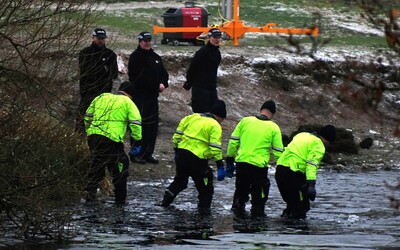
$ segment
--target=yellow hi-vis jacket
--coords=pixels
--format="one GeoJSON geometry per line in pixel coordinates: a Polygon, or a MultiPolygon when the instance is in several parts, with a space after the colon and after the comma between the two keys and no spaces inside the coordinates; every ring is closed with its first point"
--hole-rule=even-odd
{"type": "Polygon", "coordinates": [[[234,157],[236,154],[235,161],[238,162],[245,162],[256,166],[262,168],[268,167],[269,165],[271,148],[274,155],[275,160],[278,160],[283,151],[282,135],[279,126],[265,116],[250,116],[242,119],[237,125],[232,133],[228,144],[227,153],[227,157],[234,157]]]}
{"type": "Polygon", "coordinates": [[[297,134],[285,149],[279,160],[277,161],[277,165],[282,165],[288,167],[293,171],[299,171],[306,175],[306,180],[316,180],[316,176],[317,170],[323,157],[325,153],[325,147],[321,139],[316,135],[306,132],[302,132],[297,134]]]}
{"type": "Polygon", "coordinates": [[[198,113],[194,113],[183,118],[180,122],[172,139],[175,148],[185,149],[190,151],[201,159],[211,159],[213,158],[217,161],[222,160],[222,145],[221,147],[222,130],[221,125],[208,113],[202,114],[198,113]]]}
{"type": "Polygon", "coordinates": [[[139,110],[133,102],[128,96],[109,93],[103,93],[95,98],[91,103],[85,114],[85,124],[87,136],[95,134],[104,136],[116,142],[123,142],[127,127],[129,125],[131,131],[131,135],[134,140],[140,140],[142,137],[141,116],[139,110]]]}

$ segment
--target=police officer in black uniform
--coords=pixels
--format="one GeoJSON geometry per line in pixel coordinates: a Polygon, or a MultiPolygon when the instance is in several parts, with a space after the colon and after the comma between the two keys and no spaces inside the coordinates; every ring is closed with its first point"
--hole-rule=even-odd
{"type": "Polygon", "coordinates": [[[218,99],[217,90],[217,73],[219,65],[221,61],[221,54],[219,48],[221,40],[221,30],[213,28],[208,31],[209,42],[196,52],[187,71],[187,75],[186,76],[187,80],[183,87],[188,90],[191,88],[192,92],[191,102],[193,112],[198,113],[209,112],[211,107],[215,104],[218,99]]]}
{"type": "Polygon", "coordinates": [[[92,44],[80,51],[79,56],[80,82],[80,93],[79,114],[76,123],[76,131],[84,133],[85,129],[83,119],[86,111],[93,99],[102,93],[111,92],[112,89],[113,79],[117,78],[118,74],[117,55],[110,49],[105,47],[107,35],[105,30],[97,27],[92,34],[92,44]]]}
{"type": "Polygon", "coordinates": [[[159,108],[158,99],[159,93],[163,92],[168,86],[169,75],[164,67],[161,57],[153,51],[151,42],[152,36],[149,32],[145,31],[138,34],[138,40],[139,44],[136,50],[131,53],[128,64],[128,70],[129,80],[131,84],[125,91],[132,96],[133,100],[140,112],[142,119],[142,140],[136,144],[132,145],[132,150],[130,153],[130,157],[133,162],[144,164],[145,162],[156,164],[160,161],[153,156],[158,131],[159,115],[159,108]],[[135,151],[136,155],[131,152],[135,151]]]}

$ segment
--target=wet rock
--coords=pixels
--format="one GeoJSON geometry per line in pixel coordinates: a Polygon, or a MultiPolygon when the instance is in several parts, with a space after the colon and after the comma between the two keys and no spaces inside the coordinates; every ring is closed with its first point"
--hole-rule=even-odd
{"type": "MultiPolygon", "coordinates": [[[[356,143],[355,144],[354,136],[352,132],[343,128],[340,128],[336,127],[336,135],[335,142],[327,148],[328,153],[329,152],[339,153],[352,154],[357,154],[358,152],[358,147],[356,143]]],[[[317,124],[306,124],[305,125],[301,125],[298,129],[291,134],[290,138],[292,139],[297,133],[304,132],[316,133],[325,125],[317,124]]],[[[329,161],[328,157],[326,160],[329,161]]]]}
{"type": "Polygon", "coordinates": [[[359,148],[365,149],[369,149],[373,144],[373,139],[369,137],[367,138],[366,138],[360,142],[359,146],[361,147],[359,148]]]}

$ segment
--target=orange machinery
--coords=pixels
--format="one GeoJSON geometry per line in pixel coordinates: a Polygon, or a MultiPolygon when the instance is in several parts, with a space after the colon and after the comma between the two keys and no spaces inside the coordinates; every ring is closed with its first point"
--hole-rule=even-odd
{"type": "MultiPolygon", "coordinates": [[[[243,36],[245,33],[250,32],[278,33],[291,34],[309,35],[318,36],[318,27],[314,27],[309,29],[295,28],[277,28],[275,23],[268,23],[262,27],[255,27],[247,26],[240,20],[239,13],[239,0],[234,0],[233,15],[234,19],[230,21],[218,26],[219,29],[233,39],[233,43],[235,46],[239,45],[239,38],[243,36]]],[[[183,33],[188,32],[206,32],[212,27],[160,27],[154,24],[153,29],[154,34],[170,32],[179,32],[183,33]]]]}

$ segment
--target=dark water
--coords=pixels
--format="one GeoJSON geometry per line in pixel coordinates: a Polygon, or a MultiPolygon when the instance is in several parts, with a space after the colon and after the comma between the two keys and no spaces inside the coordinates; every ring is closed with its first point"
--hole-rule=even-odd
{"type": "MultiPolygon", "coordinates": [[[[188,188],[178,196],[171,207],[165,208],[153,205],[161,200],[165,187],[173,180],[129,181],[129,204],[123,207],[114,206],[111,198],[107,198],[104,203],[93,206],[80,205],[81,211],[74,216],[75,220],[68,228],[78,233],[69,242],[62,245],[42,245],[42,249],[97,249],[101,248],[114,249],[311,249],[400,249],[400,214],[390,208],[388,196],[392,193],[384,185],[384,180],[394,184],[400,175],[398,171],[382,171],[363,173],[339,173],[322,171],[318,174],[317,189],[317,199],[313,203],[307,219],[302,221],[281,220],[280,215],[284,207],[272,173],[270,177],[271,183],[270,197],[267,203],[265,219],[237,218],[230,211],[231,202],[234,189],[234,179],[227,179],[221,182],[215,182],[215,193],[212,208],[212,214],[208,216],[199,214],[196,208],[197,200],[197,193],[191,180],[188,188]]],[[[246,209],[250,209],[249,203],[246,209]]]]}

